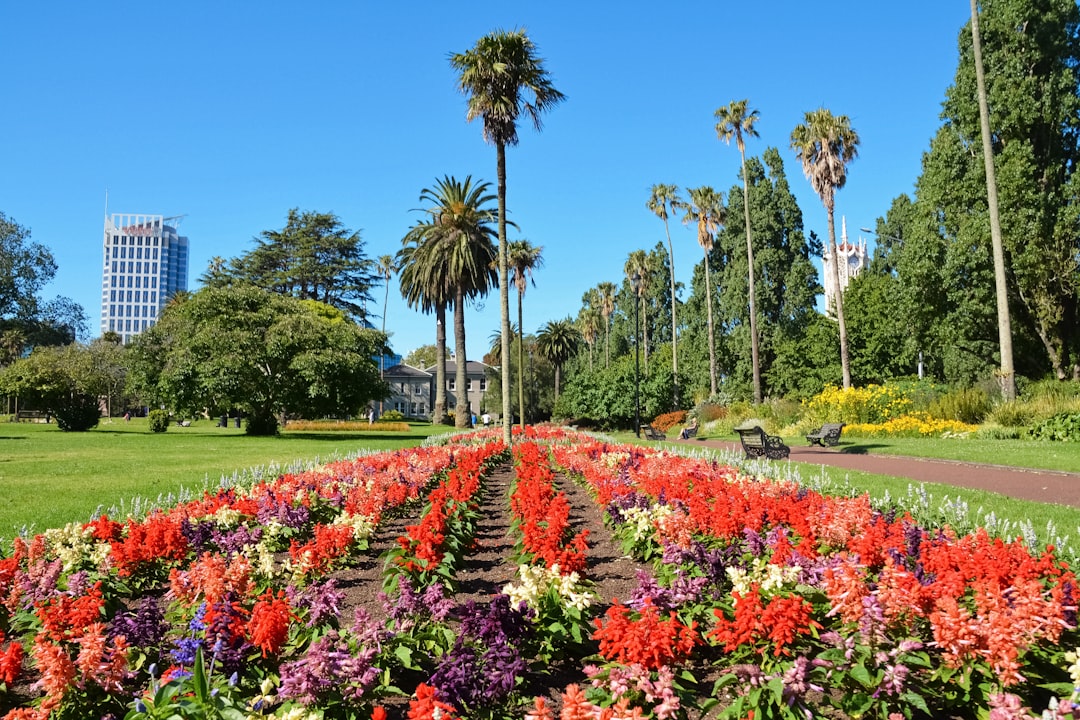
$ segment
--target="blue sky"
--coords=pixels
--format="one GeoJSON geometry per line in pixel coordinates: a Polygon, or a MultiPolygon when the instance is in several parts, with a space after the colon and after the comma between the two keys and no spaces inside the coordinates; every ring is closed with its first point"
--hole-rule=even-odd
{"type": "MultiPolygon", "coordinates": [[[[492,30],[525,27],[567,101],[546,116],[542,134],[522,125],[519,145],[508,150],[508,207],[520,230],[510,234],[543,246],[544,262],[526,296],[524,329],[535,332],[546,321],[576,314],[583,293],[603,280],[619,283],[627,254],[664,240],[663,224],[644,207],[652,184],[710,185],[726,193],[738,180],[739,152],[715,138],[713,111],[744,96],[760,113],[760,139],[748,143],[749,156],[778,146],[809,230],[826,237],[826,216],[789,147],[790,132],[807,111],[823,106],[849,116],[862,141],[846,187],[837,194],[837,214],[846,216],[852,240],[886,211],[895,195],[912,190],[957,66],[957,35],[971,12],[967,3],[936,0],[736,3],[550,2],[190,2],[10,2],[1,9],[0,209],[53,251],[60,270],[45,296],[65,295],[84,305],[95,337],[99,334],[103,220],[107,189],[110,212],[186,215],[180,229],[192,241],[188,284],[194,289],[211,256],[241,255],[262,230],[281,228],[289,208],[336,213],[347,227],[361,231],[370,257],[396,252],[406,231],[418,218],[419,192],[445,174],[495,182],[495,149],[483,142],[479,121],[469,124],[448,58],[492,30]]],[[[403,354],[434,339],[434,319],[406,308],[393,282],[386,319],[394,348],[403,354]]],[[[467,311],[468,356],[479,359],[499,325],[497,294],[467,311]]],[[[692,229],[672,225],[677,278],[687,284],[701,253],[692,229]]],[[[379,287],[371,311],[382,315],[383,289],[379,287]]]]}

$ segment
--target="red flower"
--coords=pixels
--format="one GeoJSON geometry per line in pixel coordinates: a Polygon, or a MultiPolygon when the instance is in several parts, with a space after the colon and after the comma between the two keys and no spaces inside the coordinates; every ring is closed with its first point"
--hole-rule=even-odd
{"type": "Polygon", "coordinates": [[[263,657],[277,653],[288,637],[289,623],[293,616],[289,605],[282,590],[275,596],[271,590],[267,590],[255,604],[246,627],[248,637],[252,644],[262,650],[263,657]]]}

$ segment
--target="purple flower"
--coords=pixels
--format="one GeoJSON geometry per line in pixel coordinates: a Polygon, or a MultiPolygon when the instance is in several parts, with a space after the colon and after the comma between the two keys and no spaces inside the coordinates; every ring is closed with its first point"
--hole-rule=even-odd
{"type": "Polygon", "coordinates": [[[157,600],[152,597],[145,597],[140,601],[135,610],[120,614],[113,618],[109,626],[108,633],[111,638],[122,634],[132,646],[144,648],[156,646],[164,636],[167,626],[164,620],[164,615],[157,600]]]}
{"type": "Polygon", "coordinates": [[[345,598],[345,591],[338,590],[336,580],[332,578],[321,584],[315,583],[300,592],[291,586],[286,591],[293,606],[299,609],[304,609],[308,610],[307,627],[314,627],[337,619],[340,614],[340,606],[345,598]]]}

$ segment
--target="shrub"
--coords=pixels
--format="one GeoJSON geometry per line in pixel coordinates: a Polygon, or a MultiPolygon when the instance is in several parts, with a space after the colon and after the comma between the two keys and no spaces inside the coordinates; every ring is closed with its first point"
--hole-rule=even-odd
{"type": "Polygon", "coordinates": [[[148,422],[149,428],[152,432],[159,433],[166,432],[170,420],[167,412],[161,409],[150,410],[148,417],[148,422]]]}
{"type": "Polygon", "coordinates": [[[101,413],[98,398],[94,396],[81,394],[76,394],[53,406],[53,412],[60,430],[80,432],[87,431],[98,425],[101,413]]]}
{"type": "Polygon", "coordinates": [[[724,405],[713,404],[712,401],[698,405],[693,412],[697,417],[700,424],[723,419],[727,417],[729,413],[729,408],[724,405]]]}
{"type": "Polygon", "coordinates": [[[932,402],[927,409],[928,414],[932,417],[948,420],[955,420],[970,424],[980,424],[991,411],[991,400],[982,389],[973,388],[951,391],[932,402]]]}
{"type": "Polygon", "coordinates": [[[935,419],[920,411],[913,412],[881,423],[854,423],[846,425],[844,432],[849,435],[861,437],[942,437],[948,435],[964,435],[978,430],[977,426],[954,420],[935,419]]]}
{"type": "Polygon", "coordinates": [[[1034,408],[1028,403],[1020,401],[1011,401],[1000,404],[992,410],[987,419],[997,425],[1008,427],[1024,427],[1032,423],[1035,417],[1034,408]]]}
{"type": "Polygon", "coordinates": [[[662,432],[666,432],[677,425],[685,424],[687,416],[687,412],[682,410],[678,410],[659,415],[651,423],[654,428],[662,432]]]}
{"type": "Polygon", "coordinates": [[[1045,420],[1030,428],[1028,435],[1031,439],[1057,441],[1080,442],[1080,413],[1061,413],[1045,420]]]}
{"type": "Polygon", "coordinates": [[[882,423],[902,416],[913,409],[913,402],[905,389],[897,385],[869,385],[863,388],[854,388],[842,389],[835,386],[828,386],[819,394],[805,403],[804,421],[813,425],[818,425],[828,422],[837,422],[871,424],[882,423]]]}
{"type": "Polygon", "coordinates": [[[397,410],[391,409],[383,412],[379,419],[380,422],[384,421],[391,422],[397,422],[406,420],[404,414],[397,410]]]}
{"type": "Polygon", "coordinates": [[[1005,427],[997,425],[982,425],[972,436],[978,439],[995,440],[1013,440],[1022,438],[1024,434],[1023,428],[1017,427],[1005,427]]]}
{"type": "Polygon", "coordinates": [[[279,423],[277,417],[272,413],[266,413],[264,414],[252,414],[247,416],[245,424],[245,434],[252,436],[271,436],[279,434],[279,423]]]}

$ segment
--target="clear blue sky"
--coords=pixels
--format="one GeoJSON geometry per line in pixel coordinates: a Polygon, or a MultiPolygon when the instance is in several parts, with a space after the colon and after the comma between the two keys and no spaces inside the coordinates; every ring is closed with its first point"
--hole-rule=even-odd
{"type": "MultiPolygon", "coordinates": [[[[519,145],[508,150],[508,207],[521,230],[510,234],[543,246],[545,263],[526,295],[524,328],[534,332],[546,321],[576,314],[583,293],[603,280],[621,282],[626,255],[664,239],[663,226],[645,207],[651,185],[661,182],[687,187],[709,184],[725,193],[738,181],[739,153],[715,138],[713,111],[744,96],[760,111],[760,139],[748,143],[748,155],[778,146],[809,230],[826,237],[826,216],[789,147],[790,132],[807,111],[822,106],[849,117],[862,142],[837,201],[837,214],[846,216],[851,239],[886,212],[893,197],[912,190],[957,66],[957,35],[970,14],[969,3],[952,0],[725,3],[563,2],[208,2],[7,2],[1,10],[0,209],[53,251],[60,270],[45,296],[68,295],[87,309],[94,338],[99,334],[103,219],[107,189],[110,212],[186,215],[180,229],[192,241],[188,285],[194,289],[211,256],[233,257],[249,250],[260,231],[281,228],[289,208],[336,213],[347,227],[361,231],[370,257],[396,252],[407,229],[418,219],[418,193],[444,174],[495,181],[495,149],[483,142],[479,121],[469,124],[448,58],[492,30],[525,27],[567,101],[546,116],[542,134],[522,125],[519,145]]],[[[406,308],[393,282],[386,322],[394,349],[403,354],[434,339],[434,320],[406,308]]],[[[467,312],[468,356],[479,359],[499,325],[497,293],[467,312]]],[[[701,253],[692,230],[674,224],[676,277],[686,284],[701,253]]],[[[382,315],[383,289],[379,287],[371,311],[382,315]]]]}

